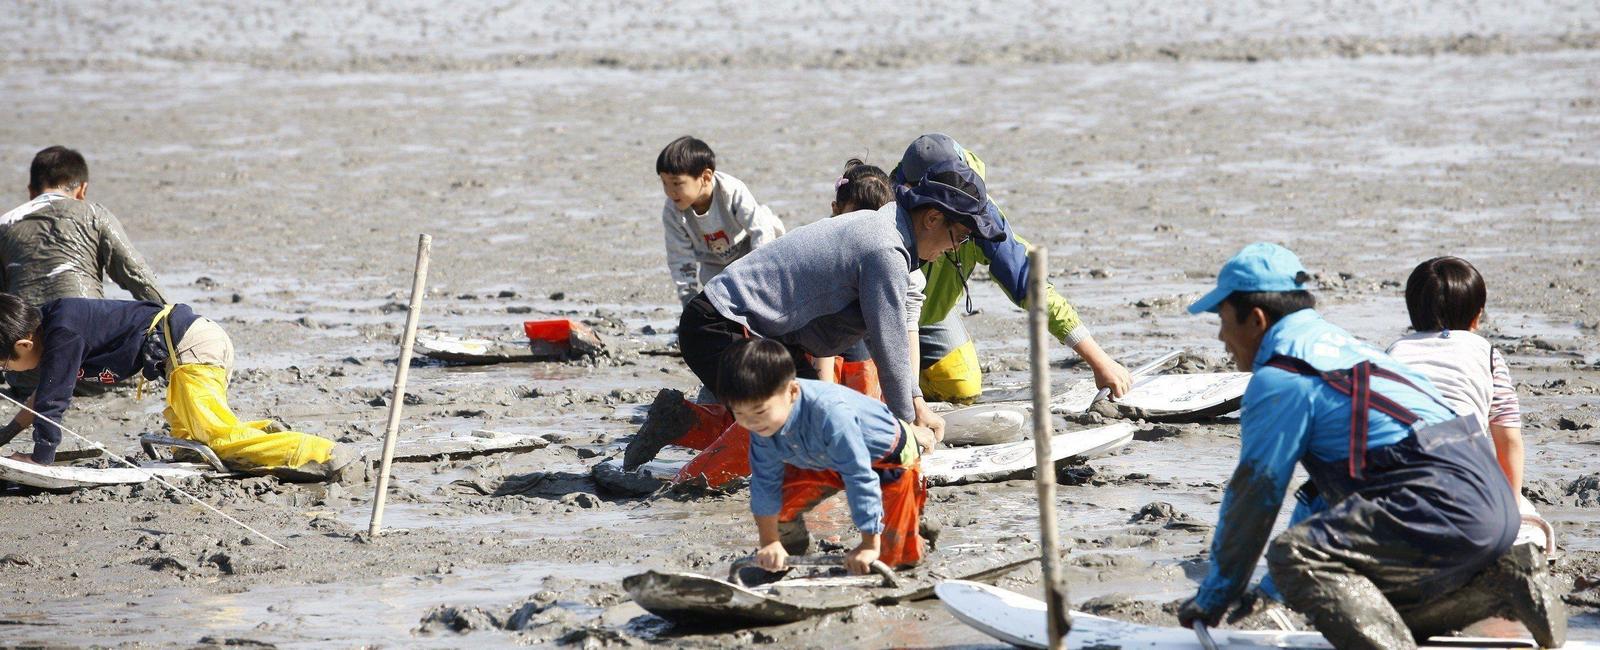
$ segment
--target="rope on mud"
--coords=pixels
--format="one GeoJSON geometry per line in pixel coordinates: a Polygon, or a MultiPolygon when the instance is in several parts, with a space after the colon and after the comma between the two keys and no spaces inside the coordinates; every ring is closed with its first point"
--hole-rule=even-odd
{"type": "Polygon", "coordinates": [[[113,459],[145,474],[156,481],[176,492],[192,500],[196,503],[278,547],[288,551],[288,547],[269,536],[242,522],[144,468],[121,457],[100,444],[81,435],[60,423],[45,416],[0,390],[0,396],[38,418],[50,423],[80,440],[91,445],[113,459]]]}

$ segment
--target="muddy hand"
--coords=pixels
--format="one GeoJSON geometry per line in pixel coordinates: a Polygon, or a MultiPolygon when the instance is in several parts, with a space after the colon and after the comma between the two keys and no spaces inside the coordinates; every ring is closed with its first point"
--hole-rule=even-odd
{"type": "Polygon", "coordinates": [[[7,456],[8,459],[19,462],[23,462],[31,464],[39,464],[33,460],[31,456],[20,452],[16,452],[7,456]]]}
{"type": "Polygon", "coordinates": [[[931,429],[913,424],[909,428],[918,447],[918,451],[922,453],[926,453],[932,450],[939,442],[935,435],[931,429]]]}
{"type": "Polygon", "coordinates": [[[1216,627],[1220,622],[1223,612],[1206,612],[1199,607],[1195,598],[1191,598],[1184,602],[1177,613],[1180,625],[1189,628],[1193,628],[1195,622],[1200,622],[1209,627],[1216,627]]]}
{"type": "Polygon", "coordinates": [[[918,397],[914,401],[915,414],[916,418],[914,424],[930,429],[936,443],[941,442],[945,434],[945,421],[941,416],[933,411],[922,398],[918,397]]]}
{"type": "Polygon", "coordinates": [[[853,575],[864,575],[871,572],[871,565],[879,559],[880,551],[876,548],[870,548],[863,545],[856,548],[846,555],[845,566],[848,572],[853,575]]]}
{"type": "Polygon", "coordinates": [[[761,548],[755,555],[755,559],[758,566],[767,571],[772,572],[782,571],[786,568],[788,554],[781,542],[773,542],[761,548]]]}
{"type": "Polygon", "coordinates": [[[1131,375],[1127,368],[1118,362],[1108,358],[1102,363],[1094,365],[1092,368],[1097,388],[1108,389],[1112,397],[1122,397],[1130,390],[1132,382],[1131,375]]]}

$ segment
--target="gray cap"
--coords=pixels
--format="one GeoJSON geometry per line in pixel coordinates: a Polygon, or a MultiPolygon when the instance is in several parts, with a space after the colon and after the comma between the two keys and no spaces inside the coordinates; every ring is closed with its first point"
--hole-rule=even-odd
{"type": "Polygon", "coordinates": [[[940,162],[954,161],[965,165],[964,149],[950,136],[940,133],[933,133],[920,136],[908,146],[892,176],[894,181],[901,184],[915,183],[926,175],[929,168],[940,162]]]}

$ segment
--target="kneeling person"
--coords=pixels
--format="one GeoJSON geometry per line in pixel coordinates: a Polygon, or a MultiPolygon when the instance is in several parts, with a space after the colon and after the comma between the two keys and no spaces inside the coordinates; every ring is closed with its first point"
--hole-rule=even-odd
{"type": "Polygon", "coordinates": [[[240,422],[227,406],[226,389],[234,355],[232,342],[220,327],[182,304],[162,306],[151,302],[72,298],[53,300],[36,309],[13,294],[0,293],[0,351],[7,372],[38,370],[40,382],[27,402],[43,419],[24,410],[0,431],[0,445],[32,425],[35,445],[30,455],[15,454],[12,459],[51,465],[62,436],[57,424],[71,403],[75,382],[87,376],[109,384],[139,373],[147,380],[165,376],[169,382],[164,416],[174,436],[208,445],[230,468],[253,473],[271,473],[290,478],[328,479],[353,458],[329,440],[298,432],[267,432],[270,421],[240,422]]]}
{"type": "Polygon", "coordinates": [[[893,567],[916,565],[924,555],[924,542],[919,533],[919,519],[927,495],[920,467],[920,446],[932,443],[932,432],[896,419],[885,404],[838,385],[796,378],[793,357],[784,345],[769,339],[747,339],[730,346],[719,361],[718,398],[729,407],[738,423],[750,430],[751,508],[759,533],[758,565],[774,571],[784,568],[788,554],[804,554],[809,545],[803,514],[842,489],[863,541],[847,554],[846,566],[852,573],[866,573],[875,559],[893,567]]]}
{"type": "Polygon", "coordinates": [[[1262,243],[1249,245],[1223,266],[1215,289],[1190,306],[1191,313],[1214,312],[1220,315],[1219,337],[1241,371],[1254,371],[1241,406],[1241,458],[1224,495],[1211,549],[1212,565],[1197,595],[1181,607],[1178,618],[1185,626],[1201,621],[1214,625],[1245,587],[1264,545],[1270,576],[1290,607],[1304,614],[1335,648],[1415,648],[1417,639],[1457,630],[1486,616],[1503,614],[1524,623],[1544,647],[1559,647],[1566,623],[1560,600],[1539,580],[1544,564],[1521,547],[1509,554],[1518,528],[1517,502],[1495,462],[1488,438],[1472,416],[1457,416],[1425,377],[1321,318],[1304,283],[1310,279],[1295,254],[1279,246],[1262,243]],[[1268,545],[1268,539],[1296,463],[1304,466],[1312,481],[1295,496],[1306,503],[1321,498],[1326,507],[1310,510],[1268,545]]]}

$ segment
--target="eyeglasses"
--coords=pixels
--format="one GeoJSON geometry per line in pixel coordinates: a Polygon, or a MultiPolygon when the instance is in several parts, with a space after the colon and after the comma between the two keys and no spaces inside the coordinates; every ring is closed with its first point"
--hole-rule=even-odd
{"type": "Polygon", "coordinates": [[[970,230],[964,235],[958,235],[954,227],[949,227],[950,238],[953,245],[959,247],[972,239],[972,234],[970,230]]]}

